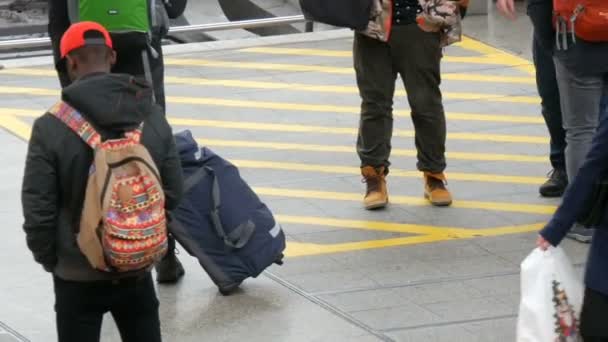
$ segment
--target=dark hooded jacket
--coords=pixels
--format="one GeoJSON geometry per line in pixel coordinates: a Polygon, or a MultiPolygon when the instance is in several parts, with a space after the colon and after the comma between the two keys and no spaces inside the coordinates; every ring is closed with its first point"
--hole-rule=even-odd
{"type": "MultiPolygon", "coordinates": [[[[76,243],[89,169],[93,160],[93,151],[69,128],[52,114],[46,113],[35,121],[29,143],[22,189],[22,202],[25,221],[23,227],[26,233],[27,243],[36,261],[60,278],[75,281],[90,281],[112,279],[119,276],[94,270],[80,251],[76,243]]],[[[142,143],[148,149],[160,172],[166,199],[166,209],[171,210],[177,207],[182,191],[182,172],[171,129],[160,107],[152,104],[152,89],[127,75],[107,74],[92,74],[63,89],[62,98],[76,109],[98,130],[103,139],[114,138],[144,123],[142,143]]]]}

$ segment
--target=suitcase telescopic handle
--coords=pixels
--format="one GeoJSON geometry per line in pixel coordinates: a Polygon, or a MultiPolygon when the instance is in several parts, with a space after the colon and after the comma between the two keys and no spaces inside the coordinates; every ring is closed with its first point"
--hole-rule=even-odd
{"type": "Polygon", "coordinates": [[[187,193],[193,189],[193,187],[206,177],[211,177],[212,188],[211,189],[211,203],[212,207],[209,216],[212,225],[218,236],[223,240],[225,245],[231,248],[239,249],[244,247],[249,241],[255,230],[255,224],[250,220],[239,225],[231,233],[227,234],[222,223],[220,213],[221,203],[220,186],[214,169],[208,166],[203,166],[185,180],[184,185],[184,192],[187,193]]]}

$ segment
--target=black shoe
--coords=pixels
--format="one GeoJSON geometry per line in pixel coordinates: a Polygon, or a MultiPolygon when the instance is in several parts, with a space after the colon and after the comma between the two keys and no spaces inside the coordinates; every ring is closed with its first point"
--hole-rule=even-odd
{"type": "Polygon", "coordinates": [[[549,178],[539,189],[541,196],[546,197],[561,197],[565,190],[568,185],[568,180],[567,175],[565,170],[558,169],[554,169],[548,174],[549,178]]]}
{"type": "Polygon", "coordinates": [[[157,279],[157,283],[171,284],[176,283],[185,275],[185,271],[181,263],[177,258],[174,252],[170,252],[156,265],[157,279]]]}
{"type": "Polygon", "coordinates": [[[578,225],[575,225],[567,235],[567,237],[573,240],[583,243],[590,243],[593,237],[594,231],[593,229],[589,229],[578,225]]]}

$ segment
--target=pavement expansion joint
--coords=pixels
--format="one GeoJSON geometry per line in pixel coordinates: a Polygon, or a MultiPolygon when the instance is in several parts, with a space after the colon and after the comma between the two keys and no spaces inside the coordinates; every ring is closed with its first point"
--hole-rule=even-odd
{"type": "Polygon", "coordinates": [[[403,327],[397,327],[384,329],[380,330],[385,333],[416,330],[419,329],[428,329],[458,325],[477,323],[492,321],[508,319],[516,318],[517,316],[515,313],[510,315],[503,315],[487,317],[477,319],[463,320],[456,320],[434,323],[418,325],[403,327]]]}
{"type": "Polygon", "coordinates": [[[304,290],[286,280],[266,270],[265,276],[295,293],[301,296],[309,301],[346,321],[360,328],[368,333],[377,337],[382,341],[389,342],[395,342],[395,340],[377,330],[376,330],[335,306],[328,303],[318,297],[319,296],[312,295],[304,290]]]}
{"type": "MultiPolygon", "coordinates": [[[[457,276],[433,278],[399,284],[383,285],[360,287],[343,290],[333,291],[318,291],[309,293],[309,295],[316,297],[320,296],[333,295],[362,292],[377,290],[397,289],[402,288],[442,284],[454,282],[488,279],[500,277],[519,275],[519,270],[517,271],[513,271],[497,272],[478,275],[466,276],[457,276]]],[[[585,267],[585,263],[577,263],[573,265],[577,269],[581,269],[585,267]]]]}
{"type": "Polygon", "coordinates": [[[9,341],[18,342],[30,342],[29,340],[20,334],[15,331],[7,325],[4,323],[0,321],[0,341],[4,341],[9,342],[9,341]],[[4,339],[8,336],[12,340],[8,340],[4,339]]]}

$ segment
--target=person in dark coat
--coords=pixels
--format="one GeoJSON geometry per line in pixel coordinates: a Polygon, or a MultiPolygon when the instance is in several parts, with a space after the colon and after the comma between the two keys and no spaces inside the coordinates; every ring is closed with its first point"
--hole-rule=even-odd
{"type": "MultiPolygon", "coordinates": [[[[552,5],[551,0],[527,0],[527,13],[531,21],[534,30],[533,35],[532,48],[533,60],[536,72],[536,81],[537,89],[541,99],[541,109],[550,137],[550,161],[553,169],[550,173],[549,179],[539,187],[539,191],[542,197],[561,197],[568,183],[566,168],[565,153],[566,146],[565,133],[562,123],[562,114],[560,102],[560,95],[556,77],[556,72],[553,58],[555,35],[552,24],[552,5]]],[[[497,7],[509,17],[514,18],[515,12],[514,3],[510,0],[497,0],[497,7]]]]}
{"type": "MultiPolygon", "coordinates": [[[[151,51],[147,53],[150,76],[147,81],[152,83],[154,91],[154,100],[162,107],[163,111],[166,110],[164,83],[164,63],[162,47],[162,39],[168,33],[169,25],[169,18],[176,18],[182,15],[188,0],[156,0],[157,25],[152,28],[152,39],[150,43],[151,51]],[[159,55],[154,56],[152,50],[159,55]]],[[[48,30],[52,45],[55,65],[62,88],[68,87],[72,81],[67,72],[65,62],[60,53],[60,44],[61,38],[71,24],[68,9],[68,2],[77,0],[49,0],[49,17],[48,30]]],[[[112,72],[134,75],[145,78],[146,65],[142,56],[142,51],[138,49],[117,50],[117,59],[112,68],[112,72]]],[[[175,241],[170,235],[169,242],[169,252],[157,267],[157,281],[161,283],[175,283],[186,273],[175,254],[175,241]]]]}
{"type": "MultiPolygon", "coordinates": [[[[591,149],[578,173],[564,195],[563,202],[556,212],[551,220],[540,233],[537,244],[540,248],[545,250],[551,246],[558,246],[578,219],[588,209],[588,201],[591,197],[597,182],[608,175],[608,106],[608,86],[604,86],[602,112],[598,129],[592,143],[591,149]]],[[[587,265],[585,280],[586,290],[584,303],[581,318],[581,331],[585,342],[608,342],[608,327],[605,323],[605,318],[608,313],[608,215],[604,215],[602,222],[596,230],[592,240],[587,265]]]]}
{"type": "MultiPolygon", "coordinates": [[[[100,330],[104,313],[109,312],[113,315],[124,341],[161,342],[158,302],[150,272],[146,270],[126,274],[99,271],[93,268],[78,247],[77,240],[89,171],[93,161],[93,151],[75,132],[51,113],[45,113],[34,122],[28,148],[22,188],[22,204],[25,221],[23,225],[28,246],[37,262],[53,275],[58,338],[60,342],[99,341],[100,330]]],[[[112,50],[110,36],[100,24],[84,22],[74,25],[66,32],[62,41],[62,55],[66,56],[67,73],[73,83],[62,91],[62,100],[80,112],[104,139],[112,139],[143,125],[142,143],[148,150],[159,171],[165,198],[165,209],[169,211],[177,207],[182,196],[183,176],[171,128],[161,108],[152,101],[152,89],[132,76],[109,73],[117,54],[112,50]]]]}

